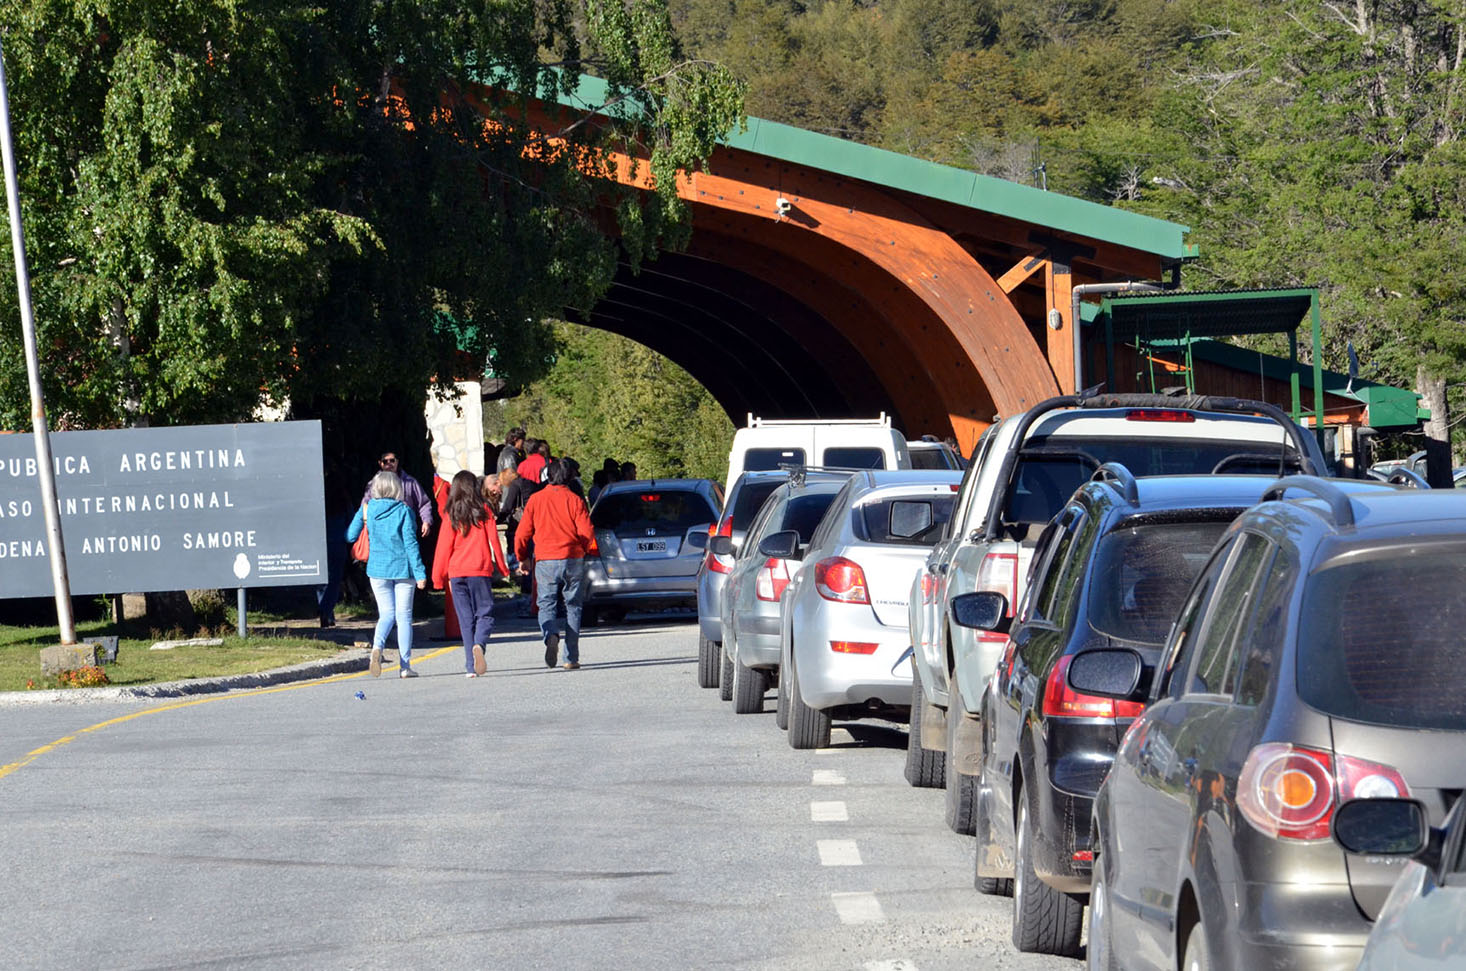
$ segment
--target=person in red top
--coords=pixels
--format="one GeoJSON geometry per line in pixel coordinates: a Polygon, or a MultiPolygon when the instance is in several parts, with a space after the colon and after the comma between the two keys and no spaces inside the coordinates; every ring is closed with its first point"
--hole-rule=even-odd
{"type": "Polygon", "coordinates": [[[555,668],[559,656],[560,634],[555,630],[557,600],[562,594],[566,610],[564,669],[579,669],[579,640],[584,594],[584,558],[595,542],[585,502],[567,487],[569,473],[563,461],[555,460],[548,464],[546,486],[531,496],[515,534],[515,552],[520,561],[520,572],[525,574],[532,541],[535,558],[534,575],[538,593],[538,618],[545,645],[545,664],[555,668]]]}
{"type": "Polygon", "coordinates": [[[494,627],[492,581],[495,575],[509,576],[508,567],[498,541],[497,525],[481,494],[476,476],[464,469],[453,476],[433,561],[433,585],[440,590],[448,582],[461,627],[467,677],[476,677],[486,672],[485,647],[494,627]]]}
{"type": "Polygon", "coordinates": [[[517,471],[520,476],[527,479],[531,484],[537,486],[543,483],[543,474],[548,465],[549,459],[549,444],[539,439],[525,439],[525,447],[528,454],[525,460],[518,465],[517,471]]]}

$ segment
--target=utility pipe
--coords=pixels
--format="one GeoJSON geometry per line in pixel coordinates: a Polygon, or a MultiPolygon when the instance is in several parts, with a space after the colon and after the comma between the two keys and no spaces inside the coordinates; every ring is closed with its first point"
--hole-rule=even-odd
{"type": "Polygon", "coordinates": [[[1072,287],[1071,326],[1073,333],[1074,377],[1074,394],[1078,394],[1084,387],[1082,375],[1082,356],[1080,311],[1081,297],[1088,294],[1136,291],[1159,291],[1165,288],[1154,284],[1129,281],[1121,283],[1084,284],[1072,287]]]}

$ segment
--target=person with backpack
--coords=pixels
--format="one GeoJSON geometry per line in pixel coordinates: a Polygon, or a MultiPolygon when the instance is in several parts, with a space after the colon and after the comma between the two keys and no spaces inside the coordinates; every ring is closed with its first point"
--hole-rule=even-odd
{"type": "Polygon", "coordinates": [[[434,588],[442,589],[446,582],[459,619],[463,645],[466,676],[472,679],[486,672],[485,649],[494,626],[492,583],[496,575],[508,575],[509,569],[499,545],[496,519],[485,503],[477,477],[471,471],[463,470],[455,474],[451,482],[434,558],[433,575],[434,588]]]}
{"type": "MultiPolygon", "coordinates": [[[[521,562],[518,557],[518,548],[515,536],[528,499],[540,488],[539,484],[511,469],[501,471],[502,495],[497,514],[500,521],[506,522],[506,543],[514,562],[512,567],[518,577],[521,595],[528,595],[532,588],[532,577],[526,578],[527,571],[520,571],[521,562]]],[[[518,616],[526,618],[534,615],[529,601],[521,605],[518,616]]],[[[532,546],[529,553],[532,557],[532,546]]]]}
{"type": "Polygon", "coordinates": [[[400,678],[415,678],[419,675],[411,668],[413,601],[416,590],[426,588],[427,575],[418,546],[417,519],[405,502],[402,482],[395,472],[384,469],[374,476],[369,487],[369,500],[363,503],[347,528],[345,539],[353,543],[365,529],[369,537],[370,546],[366,569],[379,612],[370,655],[369,670],[374,677],[380,676],[383,650],[393,627],[397,628],[400,678]]]}

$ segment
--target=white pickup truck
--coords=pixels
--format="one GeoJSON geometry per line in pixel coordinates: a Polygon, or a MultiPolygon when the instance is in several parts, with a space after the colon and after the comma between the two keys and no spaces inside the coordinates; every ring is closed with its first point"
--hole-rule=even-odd
{"type": "Polygon", "coordinates": [[[1273,404],[1236,398],[1118,394],[1056,397],[989,427],[976,447],[945,534],[915,578],[909,609],[913,654],[913,698],[906,776],[913,785],[947,788],[946,821],[957,832],[972,834],[981,699],[1006,642],[1006,635],[969,629],[947,622],[952,597],[985,589],[1004,593],[1011,611],[1021,602],[1033,547],[1041,529],[1103,462],[1121,462],[1137,476],[1221,472],[1277,475],[1298,472],[1326,475],[1324,459],[1315,439],[1273,404]]]}

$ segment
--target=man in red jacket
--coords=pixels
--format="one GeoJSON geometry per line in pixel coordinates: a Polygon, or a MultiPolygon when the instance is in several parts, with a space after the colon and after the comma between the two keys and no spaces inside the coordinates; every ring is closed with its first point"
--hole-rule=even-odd
{"type": "Polygon", "coordinates": [[[545,645],[546,667],[555,667],[559,656],[560,634],[555,630],[557,598],[563,594],[566,611],[564,669],[579,669],[578,647],[583,601],[584,558],[593,545],[593,533],[585,502],[567,487],[569,473],[562,460],[554,460],[548,464],[546,486],[529,498],[515,533],[515,552],[521,564],[518,572],[527,574],[524,564],[530,555],[530,542],[534,545],[534,573],[538,594],[538,618],[545,645]]]}

